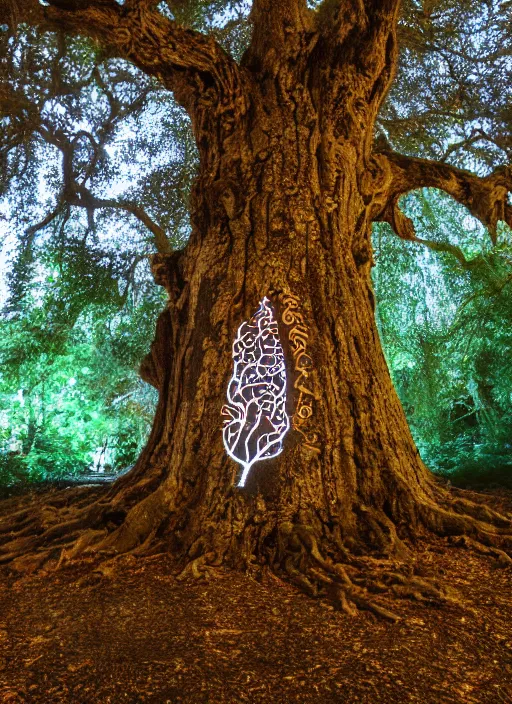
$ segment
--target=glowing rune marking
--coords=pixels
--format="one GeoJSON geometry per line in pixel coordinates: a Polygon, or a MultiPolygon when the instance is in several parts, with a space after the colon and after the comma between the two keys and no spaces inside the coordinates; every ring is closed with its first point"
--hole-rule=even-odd
{"type": "Polygon", "coordinates": [[[282,441],[291,424],[285,410],[286,392],[286,374],[283,350],[279,339],[278,328],[269,299],[264,297],[258,310],[250,321],[243,323],[238,330],[233,346],[234,369],[227,390],[228,404],[223,407],[222,413],[225,417],[223,432],[224,445],[229,456],[242,465],[243,471],[238,486],[243,487],[251,467],[256,462],[278,456],[282,451],[282,441]]]}
{"type": "Polygon", "coordinates": [[[299,393],[295,413],[292,419],[292,427],[303,435],[305,446],[317,453],[321,453],[318,434],[310,429],[306,431],[313,415],[313,406],[316,394],[309,388],[309,378],[312,370],[313,362],[307,351],[308,332],[303,315],[300,310],[300,302],[297,297],[289,293],[283,293],[279,296],[282,307],[282,322],[289,327],[289,339],[297,377],[294,383],[294,387],[299,393]]]}

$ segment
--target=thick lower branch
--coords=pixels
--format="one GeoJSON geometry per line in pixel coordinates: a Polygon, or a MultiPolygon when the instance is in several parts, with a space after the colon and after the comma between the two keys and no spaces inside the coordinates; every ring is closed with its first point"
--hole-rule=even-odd
{"type": "Polygon", "coordinates": [[[389,222],[400,237],[407,239],[415,239],[413,224],[398,208],[398,201],[401,196],[415,189],[426,187],[433,187],[443,190],[464,206],[488,228],[491,238],[495,243],[497,234],[497,222],[504,221],[512,228],[512,207],[508,201],[509,193],[512,189],[512,167],[500,167],[486,177],[480,177],[473,173],[442,162],[407,156],[391,151],[381,151],[374,156],[385,173],[385,187],[383,197],[379,199],[382,206],[372,219],[389,222]]]}
{"type": "Polygon", "coordinates": [[[110,55],[126,59],[132,62],[148,75],[161,79],[167,87],[175,93],[177,99],[190,113],[194,112],[206,79],[209,87],[214,89],[217,104],[228,105],[239,99],[241,92],[241,83],[239,69],[236,63],[212,37],[182,26],[165,17],[152,7],[152,2],[131,2],[120,4],[112,0],[48,0],[44,9],[37,0],[24,0],[14,3],[9,0],[0,0],[0,11],[12,27],[24,22],[47,31],[63,30],[70,34],[90,37],[99,43],[110,55]]]}

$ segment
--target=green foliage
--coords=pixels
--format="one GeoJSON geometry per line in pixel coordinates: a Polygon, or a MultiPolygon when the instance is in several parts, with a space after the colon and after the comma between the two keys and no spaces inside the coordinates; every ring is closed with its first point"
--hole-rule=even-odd
{"type": "Polygon", "coordinates": [[[482,0],[405,0],[399,27],[400,60],[397,78],[378,119],[379,128],[396,149],[406,153],[446,160],[485,173],[499,163],[510,163],[512,156],[512,66],[510,59],[512,48],[512,34],[509,29],[512,18],[512,3],[482,0]]]}
{"type": "Polygon", "coordinates": [[[493,482],[512,486],[512,285],[512,238],[510,230],[503,225],[497,247],[493,247],[479,224],[444,194],[431,190],[416,193],[406,198],[405,209],[414,220],[418,235],[436,245],[448,242],[456,247],[467,263],[463,265],[453,253],[433,251],[421,244],[400,241],[385,225],[375,227],[376,266],[374,273],[380,331],[391,373],[422,456],[433,470],[446,474],[459,484],[480,485],[493,482]]]}
{"type": "Polygon", "coordinates": [[[137,369],[152,337],[156,318],[163,304],[163,297],[150,281],[146,261],[141,261],[139,276],[124,297],[119,294],[118,282],[105,274],[106,269],[98,257],[83,262],[78,256],[72,266],[51,273],[30,290],[18,311],[0,322],[0,399],[3,410],[0,414],[0,484],[11,484],[17,481],[37,481],[82,473],[99,467],[117,471],[134,462],[147,436],[156,400],[155,391],[137,377],[137,369]],[[87,273],[96,284],[94,289],[88,285],[87,273]]]}
{"type": "Polygon", "coordinates": [[[3,222],[9,223],[2,255],[8,269],[0,329],[0,485],[57,478],[101,467],[117,471],[134,462],[147,436],[154,411],[157,393],[138,379],[138,367],[149,346],[164,298],[149,274],[148,255],[155,250],[155,240],[149,229],[127,209],[94,205],[94,199],[141,207],[152,221],[163,230],[174,247],[178,247],[188,238],[188,196],[195,169],[196,152],[187,118],[168,92],[129,64],[103,57],[90,42],[23,28],[16,35],[0,34],[2,90],[0,97],[0,205],[3,222]]]}

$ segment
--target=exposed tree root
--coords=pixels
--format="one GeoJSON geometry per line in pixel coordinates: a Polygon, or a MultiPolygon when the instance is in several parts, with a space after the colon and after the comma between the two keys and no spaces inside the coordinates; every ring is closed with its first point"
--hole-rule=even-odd
{"type": "MultiPolygon", "coordinates": [[[[221,564],[250,568],[255,555],[260,569],[266,565],[278,579],[289,581],[312,597],[328,599],[338,608],[352,615],[363,609],[394,623],[401,617],[387,604],[399,598],[437,604],[463,605],[449,586],[415,571],[412,546],[397,531],[398,523],[388,509],[359,507],[357,515],[362,536],[358,542],[354,537],[343,540],[338,526],[328,527],[319,518],[313,526],[289,521],[278,522],[263,513],[245,523],[239,534],[230,529],[232,517],[224,521],[228,529],[224,535],[221,518],[214,522],[213,540],[207,531],[198,536],[181,555],[183,562],[178,579],[210,579],[221,564]]],[[[145,556],[166,550],[172,535],[168,525],[169,508],[163,489],[159,488],[128,509],[110,491],[108,496],[74,490],[37,498],[32,504],[11,502],[13,512],[7,513],[4,505],[0,522],[0,564],[8,564],[18,572],[31,572],[44,568],[57,569],[86,555],[104,560],[94,569],[104,576],[111,576],[118,560],[127,557],[145,556]]],[[[512,522],[509,516],[500,514],[485,505],[459,497],[450,500],[449,492],[441,489],[435,500],[411,502],[410,496],[401,504],[397,501],[396,510],[407,516],[406,509],[412,510],[405,534],[436,534],[447,537],[450,545],[467,548],[496,558],[496,566],[511,568],[512,559],[505,550],[512,545],[512,522]]],[[[122,493],[126,497],[126,481],[122,493]]]]}
{"type": "Polygon", "coordinates": [[[280,526],[279,545],[280,561],[291,580],[312,596],[327,596],[340,608],[350,614],[354,614],[358,608],[368,610],[381,617],[391,621],[398,621],[400,616],[378,602],[370,595],[390,593],[395,596],[413,598],[419,601],[428,601],[432,603],[460,603],[454,595],[438,583],[409,574],[410,566],[407,562],[401,565],[394,560],[381,560],[357,557],[345,552],[343,564],[322,556],[313,530],[307,526],[285,523],[280,526]]]}
{"type": "Polygon", "coordinates": [[[126,552],[145,543],[155,524],[161,521],[161,515],[153,515],[151,521],[142,521],[141,517],[145,512],[147,516],[152,514],[151,505],[157,506],[158,491],[151,491],[163,468],[149,472],[143,477],[139,477],[144,454],[130,473],[124,475],[106,491],[103,487],[75,487],[10,498],[0,503],[0,564],[9,564],[18,571],[32,571],[43,566],[47,560],[54,558],[56,548],[63,551],[64,559],[73,559],[83,552],[93,549],[107,550],[111,541],[111,552],[126,552]],[[131,537],[122,543],[118,529],[131,537]],[[131,506],[131,521],[125,520],[131,506]],[[148,492],[146,504],[140,499],[148,492]],[[138,522],[139,529],[129,529],[138,522]],[[101,540],[106,544],[98,545],[101,540]],[[133,497],[136,493],[138,501],[133,497]]]}
{"type": "MultiPolygon", "coordinates": [[[[410,562],[400,562],[395,559],[378,559],[366,556],[356,556],[342,549],[342,562],[335,561],[321,550],[313,527],[284,521],[277,530],[277,549],[264,568],[280,580],[290,582],[313,598],[325,598],[349,615],[355,615],[360,610],[367,610],[388,621],[395,622],[402,618],[386,603],[381,603],[383,599],[406,598],[433,604],[449,604],[461,607],[462,602],[452,590],[434,580],[415,575],[410,562]]],[[[179,574],[178,579],[209,579],[220,559],[216,551],[208,551],[190,559],[179,574]]],[[[202,541],[198,540],[192,549],[192,553],[199,549],[202,541]]]]}
{"type": "MultiPolygon", "coordinates": [[[[108,521],[110,506],[100,494],[98,498],[98,491],[75,489],[35,496],[31,503],[9,513],[4,510],[0,520],[0,564],[10,563],[13,569],[21,572],[32,571],[41,567],[50,559],[69,546],[82,545],[84,538],[93,527],[104,524],[108,521]]],[[[11,500],[8,502],[15,507],[16,503],[11,500]]]]}
{"type": "MultiPolygon", "coordinates": [[[[477,544],[503,552],[512,548],[512,518],[493,511],[488,507],[465,500],[456,499],[453,506],[445,507],[439,504],[419,505],[420,520],[425,528],[441,536],[467,536],[476,547],[477,544]]],[[[446,496],[444,502],[446,506],[446,496]]]]}
{"type": "Polygon", "coordinates": [[[502,568],[512,568],[512,558],[504,551],[498,548],[493,547],[489,547],[467,536],[452,536],[450,539],[450,544],[456,547],[465,547],[473,550],[481,554],[494,556],[496,560],[495,566],[502,568]]]}
{"type": "Polygon", "coordinates": [[[213,571],[207,567],[215,558],[216,556],[214,552],[210,552],[196,558],[189,562],[185,567],[177,576],[178,581],[182,581],[190,577],[194,579],[209,579],[213,571]]]}
{"type": "MultiPolygon", "coordinates": [[[[411,599],[436,605],[449,605],[467,608],[458,594],[445,582],[426,575],[422,568],[414,563],[414,537],[436,534],[447,537],[451,545],[462,546],[496,558],[495,566],[510,567],[512,560],[504,549],[512,545],[512,519],[484,505],[459,498],[454,499],[452,509],[449,492],[442,490],[438,494],[439,502],[433,499],[412,501],[408,491],[406,503],[396,504],[397,512],[401,513],[401,522],[380,508],[359,508],[358,513],[362,538],[342,540],[337,526],[307,525],[285,521],[276,526],[255,521],[248,525],[243,539],[244,549],[240,551],[240,540],[235,545],[233,555],[220,557],[206,537],[198,538],[187,553],[189,560],[179,577],[204,578],[210,566],[225,561],[239,567],[243,551],[246,567],[250,565],[250,548],[260,556],[266,555],[266,563],[278,578],[291,582],[310,596],[329,599],[339,608],[352,615],[363,608],[387,620],[396,621],[399,617],[386,602],[398,598],[411,599]],[[404,535],[413,538],[412,545],[399,536],[396,526],[402,524],[404,535]],[[272,547],[269,552],[262,547],[269,536],[272,547]]],[[[227,534],[224,543],[229,544],[230,538],[227,534]]]]}

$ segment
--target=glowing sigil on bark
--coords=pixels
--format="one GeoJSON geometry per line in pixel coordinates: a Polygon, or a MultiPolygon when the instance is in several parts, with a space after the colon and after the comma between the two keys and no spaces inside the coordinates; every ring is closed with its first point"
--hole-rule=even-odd
{"type": "Polygon", "coordinates": [[[285,409],[286,395],[286,374],[283,350],[279,339],[278,328],[270,301],[265,296],[254,316],[239,327],[233,346],[233,374],[229,382],[227,393],[228,402],[221,411],[225,417],[223,432],[224,445],[229,456],[242,465],[243,470],[238,486],[243,488],[252,465],[259,461],[277,456],[282,452],[282,441],[291,424],[285,409]]]}
{"type": "Polygon", "coordinates": [[[298,298],[290,293],[284,293],[279,294],[282,307],[282,322],[289,327],[289,341],[294,363],[294,370],[296,377],[293,387],[300,393],[295,403],[295,410],[291,424],[294,430],[298,431],[304,438],[304,445],[316,453],[321,453],[318,433],[311,428],[311,421],[314,414],[314,402],[317,398],[311,385],[311,377],[313,362],[307,351],[307,345],[309,336],[303,313],[300,310],[300,302],[298,298]]]}

